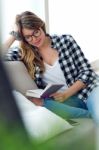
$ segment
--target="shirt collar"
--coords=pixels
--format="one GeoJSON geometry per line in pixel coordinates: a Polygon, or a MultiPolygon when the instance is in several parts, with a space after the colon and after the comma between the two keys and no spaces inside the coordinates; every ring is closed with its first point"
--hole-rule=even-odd
{"type": "Polygon", "coordinates": [[[56,36],[55,35],[51,36],[50,34],[46,34],[46,36],[48,36],[51,40],[51,48],[57,48],[56,43],[56,36]]]}

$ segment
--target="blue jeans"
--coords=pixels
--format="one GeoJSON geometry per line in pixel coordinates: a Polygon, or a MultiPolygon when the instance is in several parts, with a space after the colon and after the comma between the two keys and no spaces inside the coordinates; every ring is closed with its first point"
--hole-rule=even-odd
{"type": "Polygon", "coordinates": [[[99,86],[95,88],[94,88],[90,95],[89,96],[87,100],[87,104],[86,102],[89,112],[91,113],[92,117],[99,126],[99,86]]]}
{"type": "Polygon", "coordinates": [[[86,105],[83,101],[79,99],[75,96],[70,97],[68,100],[67,100],[62,103],[56,101],[50,98],[48,98],[44,99],[44,104],[43,106],[55,113],[63,118],[67,119],[72,118],[79,118],[79,117],[81,118],[90,117],[90,114],[88,110],[87,109],[86,105]]]}

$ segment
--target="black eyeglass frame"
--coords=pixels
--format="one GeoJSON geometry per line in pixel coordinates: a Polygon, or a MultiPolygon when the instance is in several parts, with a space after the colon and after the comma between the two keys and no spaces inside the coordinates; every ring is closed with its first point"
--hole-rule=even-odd
{"type": "Polygon", "coordinates": [[[38,37],[41,35],[41,30],[39,29],[35,29],[31,35],[28,35],[24,36],[24,38],[27,42],[31,42],[33,39],[33,37],[37,38],[38,37]]]}

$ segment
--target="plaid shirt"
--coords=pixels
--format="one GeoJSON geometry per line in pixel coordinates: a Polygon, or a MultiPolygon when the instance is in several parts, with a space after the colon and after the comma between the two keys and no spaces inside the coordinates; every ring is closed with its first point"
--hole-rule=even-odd
{"type": "MultiPolygon", "coordinates": [[[[81,90],[77,93],[79,99],[86,100],[90,93],[93,89],[93,88],[97,86],[97,83],[99,83],[99,79],[98,77],[92,69],[91,67],[80,48],[76,42],[71,35],[63,35],[59,36],[55,35],[53,36],[47,35],[50,37],[52,44],[51,42],[51,47],[57,50],[59,55],[59,63],[64,75],[65,79],[66,79],[66,83],[68,86],[69,87],[74,84],[78,79],[87,85],[86,88],[85,88],[81,90]]],[[[35,81],[38,87],[40,88],[44,88],[45,84],[43,82],[42,77],[42,73],[39,67],[37,66],[36,65],[35,77],[35,81]]],[[[20,60],[20,57],[19,48],[15,47],[17,48],[14,48],[10,49],[9,53],[6,55],[7,59],[12,60],[20,60]]]]}

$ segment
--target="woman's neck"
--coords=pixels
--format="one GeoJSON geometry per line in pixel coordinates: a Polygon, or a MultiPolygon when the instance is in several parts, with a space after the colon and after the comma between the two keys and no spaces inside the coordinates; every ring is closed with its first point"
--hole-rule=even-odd
{"type": "Polygon", "coordinates": [[[45,42],[44,43],[40,49],[39,47],[39,52],[42,57],[43,61],[50,65],[53,65],[58,58],[58,52],[54,49],[51,47],[51,42],[50,38],[46,36],[45,42]]]}
{"type": "Polygon", "coordinates": [[[45,40],[43,44],[39,49],[41,52],[46,49],[52,48],[51,47],[51,41],[49,37],[47,36],[46,35],[45,40]]]}

